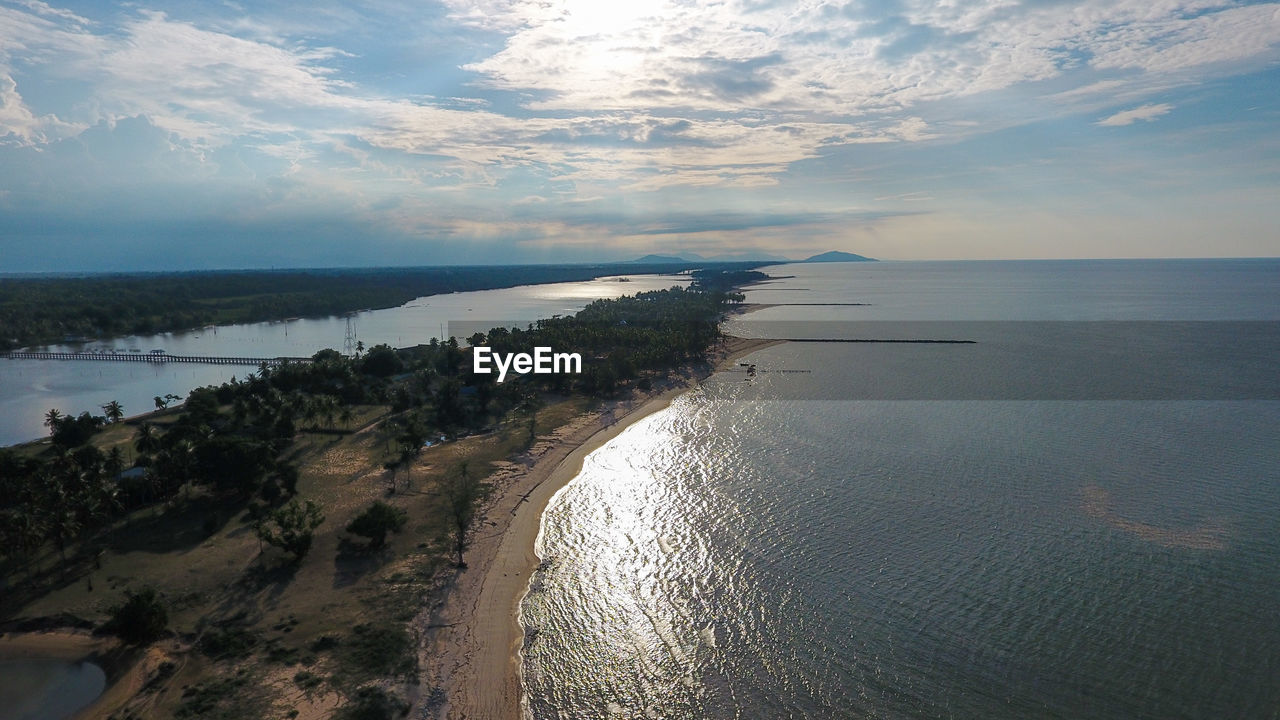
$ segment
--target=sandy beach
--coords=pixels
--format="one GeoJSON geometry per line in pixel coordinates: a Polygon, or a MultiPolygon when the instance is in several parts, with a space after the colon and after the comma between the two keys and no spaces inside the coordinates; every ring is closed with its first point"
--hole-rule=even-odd
{"type": "Polygon", "coordinates": [[[534,548],[543,512],[553,495],[577,475],[585,457],[638,420],[667,407],[673,399],[716,370],[728,367],[739,357],[781,341],[730,338],[709,365],[652,392],[649,396],[611,403],[598,412],[584,414],[537,443],[531,451],[532,464],[490,478],[496,491],[481,513],[467,558],[468,568],[455,574],[443,605],[425,620],[422,660],[424,694],[412,716],[478,720],[500,720],[523,717],[519,654],[524,635],[519,622],[519,605],[539,561],[534,548]]]}

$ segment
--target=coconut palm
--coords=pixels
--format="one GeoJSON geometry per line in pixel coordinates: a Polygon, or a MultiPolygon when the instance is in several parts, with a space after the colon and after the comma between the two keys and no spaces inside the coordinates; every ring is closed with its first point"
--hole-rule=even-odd
{"type": "Polygon", "coordinates": [[[159,437],[150,423],[144,422],[139,426],[137,436],[134,442],[134,446],[140,454],[149,455],[155,453],[160,447],[159,437]]]}
{"type": "Polygon", "coordinates": [[[113,400],[102,406],[101,406],[107,418],[113,423],[119,422],[123,417],[123,407],[118,401],[113,400]]]}
{"type": "Polygon", "coordinates": [[[124,470],[125,462],[124,454],[119,446],[113,446],[107,454],[103,466],[104,472],[111,478],[115,478],[124,470]]]}
{"type": "Polygon", "coordinates": [[[45,415],[44,425],[52,431],[56,428],[63,418],[63,416],[60,411],[56,409],[50,409],[45,415]]]}

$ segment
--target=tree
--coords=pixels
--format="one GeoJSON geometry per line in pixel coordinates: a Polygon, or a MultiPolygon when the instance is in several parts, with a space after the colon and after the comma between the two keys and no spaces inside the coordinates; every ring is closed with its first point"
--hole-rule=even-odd
{"type": "Polygon", "coordinates": [[[325,520],[318,505],[311,501],[306,501],[305,506],[301,505],[295,500],[291,500],[287,505],[270,513],[264,523],[257,528],[260,541],[278,547],[294,556],[294,563],[300,563],[310,549],[314,530],[325,520]]]}
{"type": "Polygon", "coordinates": [[[467,566],[464,559],[464,553],[469,545],[467,533],[474,516],[474,505],[479,493],[479,486],[477,481],[471,477],[467,462],[462,462],[459,468],[459,472],[448,490],[448,507],[454,541],[454,547],[457,554],[457,567],[464,570],[467,566]]]}
{"type": "Polygon", "coordinates": [[[156,591],[148,587],[136,593],[126,590],[127,601],[111,609],[111,619],[108,626],[128,644],[147,645],[163,636],[168,627],[168,614],[156,591]]]}
{"type": "Polygon", "coordinates": [[[360,362],[360,370],[366,374],[378,377],[388,377],[397,373],[403,369],[403,363],[397,352],[387,344],[379,344],[370,349],[360,362]]]}
{"type": "Polygon", "coordinates": [[[61,418],[53,429],[52,440],[56,445],[66,448],[73,448],[78,447],[88,442],[92,435],[100,429],[105,420],[102,416],[93,417],[87,411],[74,418],[68,417],[61,418]]]}
{"type": "Polygon", "coordinates": [[[51,433],[55,432],[63,418],[61,412],[55,408],[56,409],[50,409],[45,415],[44,425],[50,429],[51,433]]]}
{"type": "Polygon", "coordinates": [[[150,423],[142,422],[139,426],[137,436],[134,442],[134,447],[140,454],[149,455],[155,453],[160,447],[160,443],[159,438],[155,432],[154,427],[150,423]]]}
{"type": "Polygon", "coordinates": [[[407,522],[407,514],[403,509],[397,508],[381,501],[376,501],[346,526],[346,531],[370,539],[368,544],[371,549],[381,548],[385,543],[388,532],[400,532],[407,522]]]}
{"type": "Polygon", "coordinates": [[[50,522],[47,530],[50,538],[58,549],[61,558],[65,563],[67,544],[78,535],[81,529],[81,525],[75,511],[64,506],[50,516],[50,522]]]}
{"type": "Polygon", "coordinates": [[[108,453],[104,461],[104,470],[109,477],[113,479],[117,477],[124,469],[125,462],[123,453],[119,446],[113,446],[108,453]]]}
{"type": "Polygon", "coordinates": [[[6,555],[21,558],[29,579],[32,574],[32,558],[43,542],[47,534],[46,519],[36,508],[29,504],[12,509],[0,512],[0,537],[3,541],[6,555]]]}
{"type": "Polygon", "coordinates": [[[122,405],[117,400],[113,400],[101,407],[104,411],[105,416],[113,423],[119,422],[124,416],[122,405]]]}

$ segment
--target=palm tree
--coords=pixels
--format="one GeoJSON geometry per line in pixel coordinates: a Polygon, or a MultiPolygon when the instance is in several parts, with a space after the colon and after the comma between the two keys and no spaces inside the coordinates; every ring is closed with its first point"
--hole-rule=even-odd
{"type": "Polygon", "coordinates": [[[321,412],[325,419],[328,430],[333,430],[335,417],[338,413],[338,401],[336,397],[328,395],[324,395],[321,400],[322,404],[322,408],[321,412]]]}
{"type": "Polygon", "coordinates": [[[160,447],[160,442],[159,437],[155,432],[154,428],[150,423],[144,422],[140,424],[134,445],[139,454],[148,455],[155,453],[160,447]]]}
{"type": "Polygon", "coordinates": [[[118,401],[113,400],[102,406],[101,406],[107,418],[113,423],[119,422],[123,417],[123,407],[118,401]]]}
{"type": "Polygon", "coordinates": [[[105,472],[110,478],[114,479],[123,471],[125,463],[124,455],[119,446],[113,446],[110,450],[105,459],[103,468],[105,472]]]}
{"type": "Polygon", "coordinates": [[[45,415],[44,425],[52,431],[56,428],[63,418],[62,414],[56,409],[50,409],[45,415]]]}
{"type": "Polygon", "coordinates": [[[50,524],[47,530],[49,538],[54,542],[59,552],[61,558],[65,563],[67,544],[80,533],[81,527],[75,511],[70,509],[65,509],[52,515],[50,524]]]}

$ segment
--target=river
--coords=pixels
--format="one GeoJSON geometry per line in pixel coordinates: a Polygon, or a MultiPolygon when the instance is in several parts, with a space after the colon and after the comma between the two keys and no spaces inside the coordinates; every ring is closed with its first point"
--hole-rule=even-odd
{"type": "MultiPolygon", "coordinates": [[[[175,355],[274,357],[307,357],[324,348],[344,349],[349,321],[357,340],[369,347],[382,343],[400,347],[416,345],[447,333],[462,338],[482,329],[500,325],[524,324],[537,319],[576,312],[594,300],[689,284],[688,276],[638,275],[623,283],[617,275],[579,282],[556,283],[421,297],[396,308],[358,312],[351,315],[223,326],[147,336],[131,336],[80,344],[43,346],[52,351],[110,350],[147,353],[158,348],[175,355]]],[[[43,417],[50,408],[72,415],[85,411],[101,415],[101,406],[113,400],[121,402],[128,417],[156,409],[152,398],[172,393],[183,396],[195,387],[222,383],[255,371],[251,366],[92,361],[0,360],[0,447],[31,440],[44,435],[43,417]]]]}

